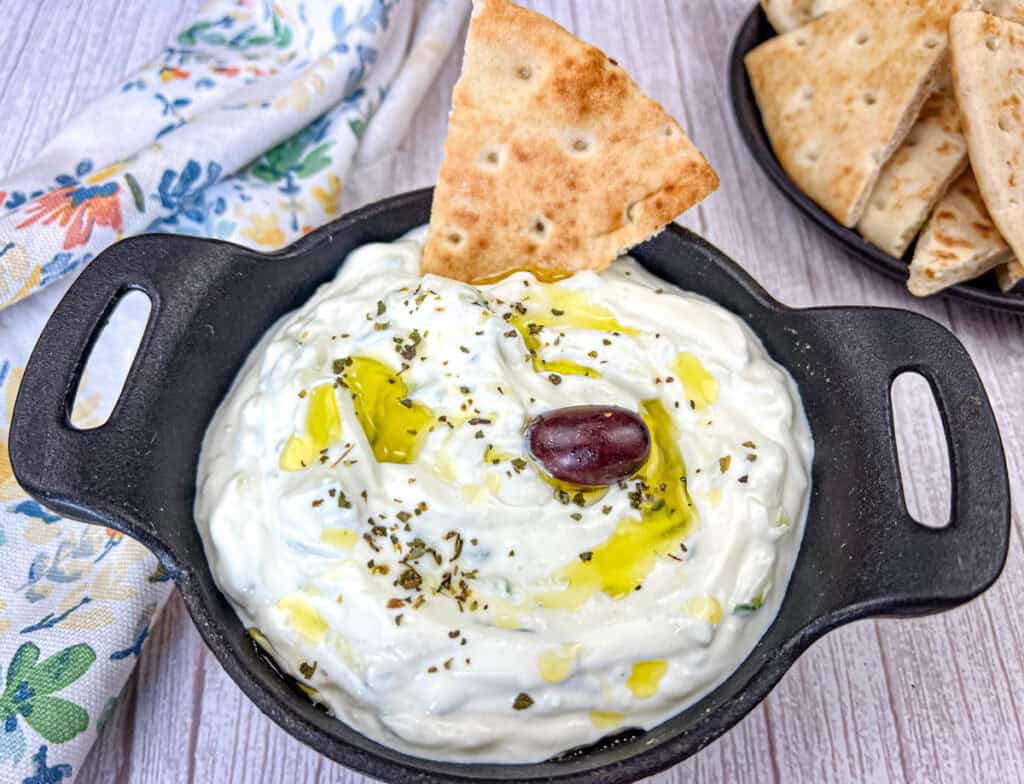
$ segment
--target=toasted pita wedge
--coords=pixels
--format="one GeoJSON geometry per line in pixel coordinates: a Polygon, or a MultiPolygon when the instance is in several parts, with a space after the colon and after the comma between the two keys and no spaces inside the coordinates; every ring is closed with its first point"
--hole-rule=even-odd
{"type": "Polygon", "coordinates": [[[910,268],[908,288],[914,296],[927,296],[957,283],[972,279],[1008,261],[1011,256],[1010,249],[989,216],[972,172],[969,167],[957,180],[938,204],[918,242],[910,268]]]}
{"type": "Polygon", "coordinates": [[[1024,294],[1024,266],[1019,259],[1015,258],[997,268],[996,270],[998,283],[1002,292],[1024,294]]]}
{"type": "Polygon", "coordinates": [[[775,30],[780,33],[785,33],[809,23],[847,4],[850,0],[760,0],[763,9],[769,21],[775,30]]]}
{"type": "Polygon", "coordinates": [[[863,216],[857,226],[858,230],[866,239],[894,257],[901,257],[917,235],[938,201],[967,165],[966,142],[961,131],[957,103],[949,92],[937,92],[927,100],[917,121],[903,144],[883,168],[863,216]]]}
{"type": "Polygon", "coordinates": [[[469,30],[462,76],[455,88],[444,161],[439,174],[422,270],[472,282],[492,280],[519,269],[527,269],[546,279],[558,278],[582,269],[602,269],[627,249],[657,233],[665,224],[718,188],[717,175],[674,120],[656,103],[647,97],[616,63],[545,17],[504,0],[477,0],[469,30]]]}
{"type": "Polygon", "coordinates": [[[1024,26],[980,12],[966,12],[955,16],[950,25],[951,61],[956,95],[960,105],[971,164],[983,199],[994,222],[1018,258],[1024,258],[1024,84],[1020,78],[1024,68],[1024,26]]]}
{"type": "Polygon", "coordinates": [[[851,228],[858,224],[881,169],[909,132],[925,100],[934,89],[944,67],[947,54],[947,27],[951,16],[969,0],[858,0],[804,27],[772,39],[748,53],[746,63],[766,130],[781,166],[798,186],[842,224],[851,228]]]}

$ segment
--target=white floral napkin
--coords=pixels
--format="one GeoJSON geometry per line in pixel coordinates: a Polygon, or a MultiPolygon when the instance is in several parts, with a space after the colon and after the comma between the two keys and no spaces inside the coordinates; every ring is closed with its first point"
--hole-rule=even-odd
{"type": "MultiPolygon", "coordinates": [[[[151,62],[80,113],[27,168],[0,180],[0,309],[0,398],[6,405],[0,417],[0,659],[0,782],[55,784],[73,779],[131,670],[170,587],[152,554],[119,533],[62,519],[25,496],[12,477],[5,436],[21,373],[38,333],[68,280],[37,296],[29,296],[76,271],[118,238],[147,231],[177,232],[225,239],[260,249],[275,249],[332,219],[355,202],[387,192],[387,184],[374,180],[374,165],[397,149],[420,100],[453,46],[470,11],[467,0],[216,0],[151,62]]],[[[75,408],[78,423],[96,423],[98,410],[119,392],[105,384],[133,346],[114,333],[111,353],[94,360],[75,408]]]]}

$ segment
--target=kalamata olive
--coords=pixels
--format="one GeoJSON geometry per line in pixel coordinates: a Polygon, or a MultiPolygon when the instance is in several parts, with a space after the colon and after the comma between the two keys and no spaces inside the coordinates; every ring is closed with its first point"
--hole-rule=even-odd
{"type": "Polygon", "coordinates": [[[526,435],[529,452],[542,468],[554,478],[574,485],[591,486],[607,485],[630,476],[641,467],[649,455],[651,442],[649,430],[641,417],[629,410],[614,406],[583,405],[557,409],[537,417],[528,427],[526,435]]]}

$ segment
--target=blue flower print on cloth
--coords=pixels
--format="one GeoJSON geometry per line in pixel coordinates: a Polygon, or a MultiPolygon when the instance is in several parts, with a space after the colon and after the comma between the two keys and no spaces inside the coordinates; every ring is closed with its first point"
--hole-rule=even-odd
{"type": "MultiPolygon", "coordinates": [[[[147,550],[114,530],[67,521],[25,495],[14,480],[6,446],[10,415],[27,357],[52,307],[73,274],[119,238],[150,230],[221,238],[263,250],[277,249],[333,218],[357,201],[387,193],[388,183],[374,180],[375,165],[396,151],[422,98],[458,39],[469,13],[470,0],[215,0],[152,61],[74,117],[26,169],[0,178],[0,559],[0,783],[59,784],[72,781],[140,654],[171,590],[166,574],[147,550]]],[[[75,424],[96,426],[118,392],[107,384],[135,346],[118,334],[107,355],[92,358],[76,401],[75,424]]],[[[127,321],[142,323],[141,310],[127,321]]]]}

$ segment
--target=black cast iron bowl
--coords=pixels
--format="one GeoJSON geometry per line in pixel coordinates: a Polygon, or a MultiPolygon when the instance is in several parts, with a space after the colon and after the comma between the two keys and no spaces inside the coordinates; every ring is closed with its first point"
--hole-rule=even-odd
{"type": "Polygon", "coordinates": [[[552,761],[528,765],[452,764],[414,758],[374,743],[314,706],[259,653],[212,577],[193,517],[197,462],[205,429],[245,358],[267,328],[335,274],[346,253],[370,241],[390,241],[429,219],[430,190],[395,197],[345,216],[277,253],[265,255],[219,241],[164,235],[141,236],[118,243],[94,260],[68,291],[43,331],[26,369],[13,415],[10,446],[13,469],[20,484],[39,501],[64,516],[121,530],[153,550],[172,576],[202,637],[240,688],[283,729],[338,762],[382,780],[397,782],[628,782],[673,765],[712,742],[756,706],[812,641],[836,626],[864,617],[916,615],[950,609],[979,595],[999,576],[1008,551],[1010,503],[1005,461],[997,428],[984,388],[962,344],[941,325],[908,311],[870,308],[790,309],[772,300],[739,266],[699,237],[675,225],[633,252],[638,261],[658,276],[716,301],[746,321],[800,386],[816,444],[811,500],[806,530],[789,588],[776,621],[739,669],[703,700],[658,727],[552,761]],[[953,482],[951,525],[940,530],[914,523],[905,507],[892,427],[890,382],[903,371],[917,371],[931,383],[946,428],[953,482]],[[120,297],[130,290],[143,290],[153,303],[149,321],[120,398],[104,426],[80,431],[69,424],[69,413],[89,350],[120,297]]]}
{"type": "MultiPolygon", "coordinates": [[[[778,190],[819,226],[846,248],[858,260],[890,277],[905,283],[908,277],[908,268],[914,252],[913,243],[901,259],[895,258],[867,241],[855,231],[840,224],[801,190],[787,175],[776,158],[764,127],[744,63],[745,54],[777,34],[758,3],[739,29],[733,42],[728,63],[728,76],[730,99],[736,124],[747,147],[754,159],[778,190]]],[[[940,295],[995,309],[1024,314],[1024,283],[1013,293],[1004,293],[999,289],[994,271],[976,279],[947,288],[940,295]]]]}

